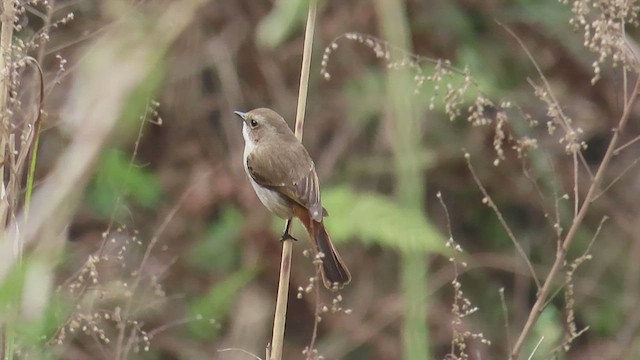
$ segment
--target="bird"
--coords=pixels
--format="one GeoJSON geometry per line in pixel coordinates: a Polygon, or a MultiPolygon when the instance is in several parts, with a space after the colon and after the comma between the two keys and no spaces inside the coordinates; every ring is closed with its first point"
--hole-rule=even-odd
{"type": "Polygon", "coordinates": [[[313,244],[314,253],[323,261],[320,267],[323,283],[327,289],[334,290],[341,289],[351,281],[351,274],[332,242],[331,238],[324,225],[323,218],[329,215],[322,205],[319,182],[314,163],[306,149],[287,124],[283,117],[273,110],[266,108],[259,108],[246,112],[234,111],[243,121],[242,131],[245,144],[243,156],[244,169],[257,196],[265,207],[276,216],[286,220],[285,227],[280,240],[296,239],[290,234],[293,217],[298,218],[305,227],[313,244]]]}

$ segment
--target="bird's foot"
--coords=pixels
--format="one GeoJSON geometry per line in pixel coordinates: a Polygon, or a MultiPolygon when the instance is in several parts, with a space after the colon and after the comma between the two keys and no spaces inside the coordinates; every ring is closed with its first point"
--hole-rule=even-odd
{"type": "Polygon", "coordinates": [[[298,240],[288,233],[284,233],[280,238],[281,243],[282,242],[288,240],[298,241],[298,240]]]}

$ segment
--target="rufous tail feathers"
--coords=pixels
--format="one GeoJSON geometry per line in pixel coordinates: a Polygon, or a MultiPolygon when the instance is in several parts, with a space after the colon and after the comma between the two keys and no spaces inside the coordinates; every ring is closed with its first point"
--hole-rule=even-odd
{"type": "Polygon", "coordinates": [[[348,284],[351,280],[351,276],[349,271],[332,243],[331,239],[322,222],[317,222],[312,220],[311,225],[310,234],[313,238],[316,249],[316,253],[321,253],[322,264],[321,271],[322,276],[325,287],[331,290],[336,290],[341,288],[348,284]]]}

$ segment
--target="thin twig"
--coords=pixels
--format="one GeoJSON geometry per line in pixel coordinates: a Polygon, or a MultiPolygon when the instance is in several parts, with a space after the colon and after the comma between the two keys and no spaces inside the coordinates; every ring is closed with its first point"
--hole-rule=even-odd
{"type": "MultiPolygon", "coordinates": [[[[523,51],[535,68],[537,72],[544,84],[544,86],[550,97],[554,103],[559,104],[545,75],[535,59],[532,54],[519,37],[518,35],[513,32],[510,28],[498,21],[495,22],[500,26],[511,36],[516,40],[523,51]]],[[[566,133],[572,132],[574,130],[568,120],[567,122],[568,117],[564,113],[558,105],[557,109],[558,113],[558,118],[562,120],[562,122],[558,122],[558,125],[560,125],[566,133]]],[[[535,83],[530,79],[529,80],[530,84],[535,87],[535,83]]]]}
{"type": "MultiPolygon", "coordinates": [[[[111,230],[115,222],[117,212],[120,208],[122,201],[122,196],[116,196],[107,227],[103,233],[102,241],[94,256],[97,258],[101,258],[105,252],[111,230]]],[[[138,153],[138,147],[143,134],[144,126],[147,120],[143,119],[140,125],[134,147],[124,178],[128,179],[138,153]]],[[[74,274],[68,277],[58,288],[65,288],[80,275],[92,258],[90,256],[82,266],[77,269],[74,274]]],[[[77,306],[82,300],[89,287],[89,283],[83,283],[74,299],[74,306],[77,306]]],[[[51,342],[58,337],[59,332],[72,320],[74,314],[70,314],[64,324],[58,328],[48,342],[51,342]]],[[[148,113],[148,104],[145,113],[148,113]]]]}
{"type": "MultiPolygon", "coordinates": [[[[600,233],[604,223],[608,220],[608,216],[604,216],[601,220],[590,242],[587,247],[583,253],[579,258],[585,258],[590,252],[592,247],[600,233]]],[[[552,295],[548,297],[548,301],[543,305],[543,308],[546,308],[552,300],[567,286],[568,282],[565,281],[563,285],[558,288],[552,295]]]]}
{"type": "Polygon", "coordinates": [[[606,192],[622,178],[639,162],[640,162],[640,158],[637,158],[630,164],[606,186],[594,197],[592,201],[596,200],[606,192]]]}
{"type": "MultiPolygon", "coordinates": [[[[521,162],[523,174],[531,183],[536,191],[537,194],[540,201],[540,206],[541,206],[545,216],[544,216],[547,221],[552,228],[556,228],[555,224],[559,224],[559,219],[554,223],[553,219],[557,219],[558,215],[557,205],[554,209],[554,218],[548,215],[552,212],[547,209],[547,205],[545,203],[546,198],[545,195],[537,181],[533,176],[529,169],[524,157],[521,162]]],[[[554,199],[557,200],[557,195],[554,188],[554,199]]]]}
{"type": "MultiPolygon", "coordinates": [[[[460,275],[458,269],[457,263],[455,257],[455,255],[457,244],[454,243],[452,230],[451,225],[451,221],[449,212],[447,207],[442,196],[442,192],[438,191],[436,196],[444,212],[447,223],[448,236],[447,245],[453,247],[453,255],[451,257],[454,273],[453,277],[453,281],[456,282],[460,275]]],[[[453,335],[454,333],[453,340],[450,345],[450,354],[455,357],[455,353],[456,337],[455,338],[456,329],[452,326],[453,335]]],[[[456,291],[454,295],[453,306],[455,308],[459,307],[458,303],[459,299],[456,289],[454,285],[454,291],[456,291]]],[[[452,314],[456,316],[456,313],[452,314]]]]}
{"type": "Polygon", "coordinates": [[[218,350],[216,351],[220,352],[224,352],[235,351],[243,353],[249,356],[258,360],[263,360],[260,357],[243,349],[239,348],[227,348],[218,350]]]}
{"type": "Polygon", "coordinates": [[[502,226],[505,230],[520,255],[527,266],[531,275],[539,290],[541,284],[536,274],[532,264],[528,258],[526,253],[522,246],[518,241],[496,204],[494,202],[486,189],[475,172],[473,165],[471,163],[469,153],[465,153],[465,158],[472,177],[483,195],[483,202],[493,210],[502,226]]]}
{"type": "Polygon", "coordinates": [[[502,311],[504,316],[504,324],[506,336],[508,353],[509,352],[510,353],[512,349],[512,345],[511,332],[509,327],[509,323],[508,308],[506,304],[506,301],[504,292],[504,288],[500,288],[499,293],[502,311]]]}
{"type": "Polygon", "coordinates": [[[447,227],[449,238],[451,241],[453,238],[453,234],[452,230],[450,214],[446,205],[443,199],[442,195],[440,191],[438,191],[436,196],[445,214],[445,216],[447,223],[447,227]]]}
{"type": "MultiPolygon", "coordinates": [[[[283,241],[283,243],[279,282],[274,320],[271,348],[269,356],[271,360],[278,360],[282,359],[284,336],[290,277],[293,242],[290,238],[283,241]]],[[[316,14],[317,0],[310,0],[305,34],[299,92],[296,115],[295,134],[298,140],[302,141],[309,78],[312,48],[316,14]]]]}
{"type": "Polygon", "coordinates": [[[529,356],[527,360],[531,360],[539,347],[544,339],[544,336],[542,336],[532,351],[532,352],[529,356]]]}
{"type": "Polygon", "coordinates": [[[320,297],[320,281],[317,281],[321,278],[316,274],[314,285],[315,308],[314,315],[314,324],[311,339],[309,344],[306,360],[312,360],[314,352],[315,344],[317,337],[318,330],[320,319],[321,314],[320,297]]]}
{"type": "MultiPolygon", "coordinates": [[[[507,26],[498,21],[495,22],[504,29],[510,36],[514,38],[535,68],[540,78],[544,84],[544,88],[548,94],[550,99],[555,106],[556,104],[556,110],[558,114],[557,118],[563,121],[557,121],[558,125],[562,127],[566,134],[574,133],[575,131],[571,125],[571,122],[559,105],[559,102],[555,96],[552,88],[548,80],[532,54],[517,34],[507,26]]],[[[582,164],[592,180],[593,180],[593,175],[585,159],[581,149],[578,149],[574,152],[577,152],[582,164]]],[[[530,78],[528,81],[535,90],[538,86],[530,78]]]]}
{"type": "Polygon", "coordinates": [[[613,130],[613,135],[606,152],[579,210],[570,227],[560,247],[555,260],[548,274],[543,286],[540,290],[526,322],[511,353],[511,359],[517,359],[524,345],[525,339],[533,327],[543,310],[545,305],[553,283],[557,275],[565,262],[568,249],[578,230],[599,188],[607,168],[617,146],[620,134],[624,129],[630,116],[634,104],[640,90],[640,78],[638,78],[621,117],[617,128],[613,130]]]}
{"type": "MultiPolygon", "coordinates": [[[[131,294],[135,294],[140,284],[143,277],[142,274],[153,249],[160,239],[166,228],[173,219],[186,199],[192,192],[194,187],[192,186],[185,191],[177,202],[169,212],[157,229],[146,248],[145,252],[137,270],[134,272],[136,276],[130,289],[131,294]]],[[[125,359],[128,352],[126,349],[130,346],[124,346],[124,336],[126,332],[126,321],[131,312],[134,297],[131,295],[122,312],[123,315],[116,344],[116,359],[125,359]]]]}
{"type": "Polygon", "coordinates": [[[572,158],[573,156],[573,178],[574,182],[573,186],[574,196],[574,209],[573,213],[575,218],[578,211],[579,205],[579,188],[578,183],[579,179],[578,168],[577,154],[578,153],[574,152],[572,158]]]}
{"type": "Polygon", "coordinates": [[[626,143],[620,146],[616,149],[614,151],[614,155],[619,155],[620,152],[627,147],[639,141],[640,139],[640,135],[639,135],[634,138],[626,143]]]}

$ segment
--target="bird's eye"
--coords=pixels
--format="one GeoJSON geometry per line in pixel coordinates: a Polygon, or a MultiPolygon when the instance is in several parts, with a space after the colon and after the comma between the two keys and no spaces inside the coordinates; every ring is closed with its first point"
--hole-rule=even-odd
{"type": "Polygon", "coordinates": [[[254,128],[258,126],[258,122],[254,119],[252,119],[251,118],[250,123],[251,128],[254,128]]]}

